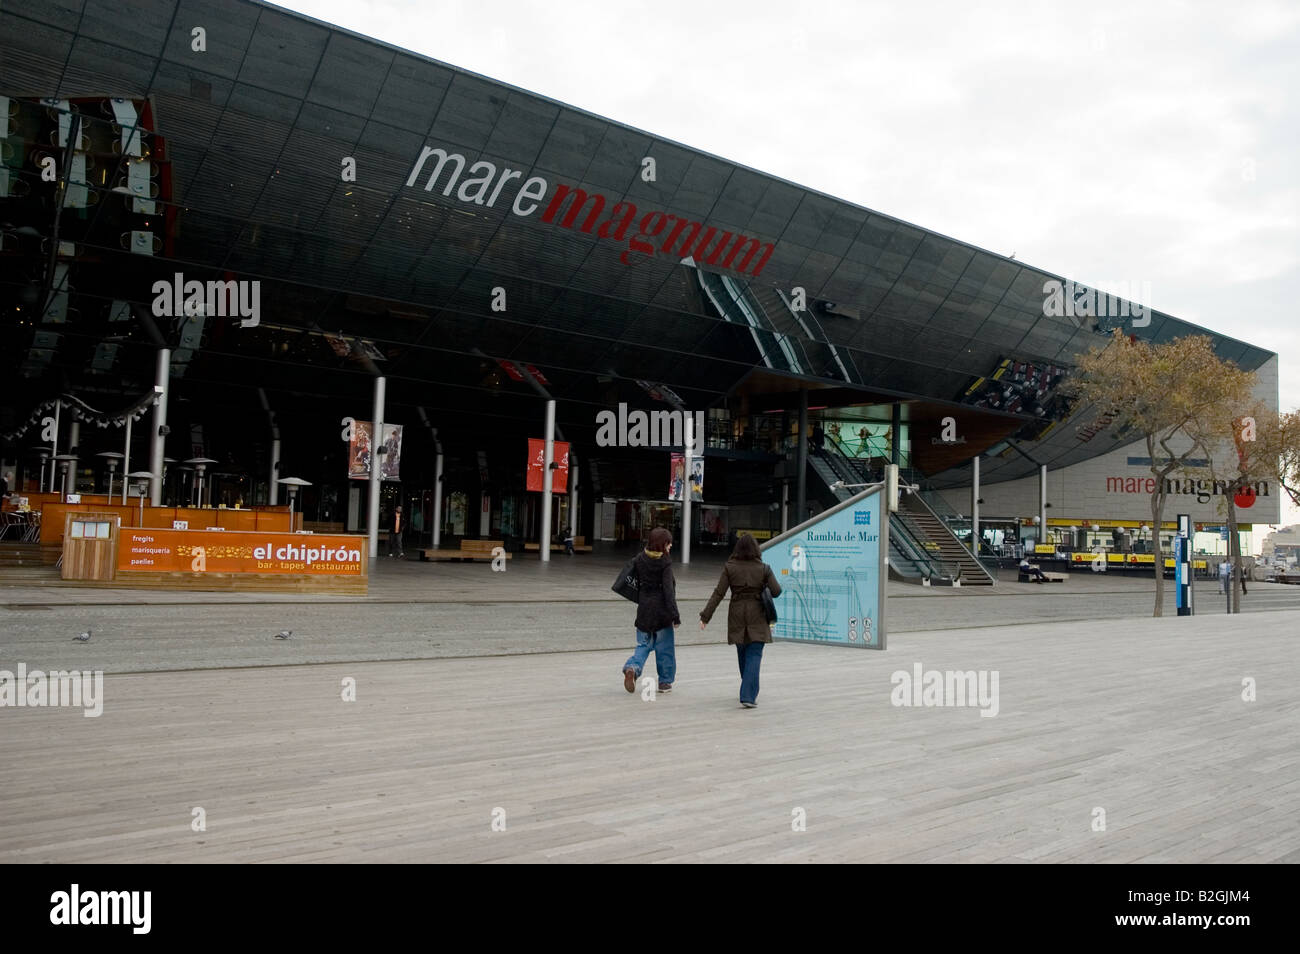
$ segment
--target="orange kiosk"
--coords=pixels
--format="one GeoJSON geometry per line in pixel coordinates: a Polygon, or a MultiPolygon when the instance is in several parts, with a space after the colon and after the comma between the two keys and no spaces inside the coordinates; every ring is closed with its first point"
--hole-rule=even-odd
{"type": "Polygon", "coordinates": [[[295,530],[301,516],[284,507],[262,507],[249,510],[128,506],[92,502],[45,502],[41,509],[41,544],[62,555],[62,578],[100,585],[195,590],[250,590],[365,594],[368,590],[368,538],[355,534],[318,534],[295,530]]]}

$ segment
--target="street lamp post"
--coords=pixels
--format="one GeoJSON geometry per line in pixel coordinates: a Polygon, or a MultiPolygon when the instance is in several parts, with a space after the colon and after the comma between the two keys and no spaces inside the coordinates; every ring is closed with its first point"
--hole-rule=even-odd
{"type": "Polygon", "coordinates": [[[139,497],[139,526],[143,528],[143,516],[144,500],[149,488],[149,482],[156,476],[150,471],[141,470],[124,475],[124,485],[127,478],[129,478],[137,481],[137,493],[139,497]]]}
{"type": "MultiPolygon", "coordinates": [[[[48,446],[41,445],[30,448],[39,457],[40,465],[40,476],[38,486],[38,492],[44,492],[46,484],[45,475],[46,464],[50,457],[50,450],[48,446]]],[[[24,471],[24,478],[26,481],[26,474],[24,471]]]]}
{"type": "Polygon", "coordinates": [[[58,462],[60,477],[60,489],[62,497],[66,502],[68,475],[70,465],[77,461],[77,455],[73,454],[60,454],[55,456],[54,460],[58,462]]]}
{"type": "Polygon", "coordinates": [[[115,471],[119,460],[123,460],[125,455],[120,452],[110,451],[99,452],[98,456],[105,459],[109,469],[108,503],[112,504],[115,471]]]}
{"type": "Polygon", "coordinates": [[[195,470],[196,483],[197,489],[197,501],[195,505],[199,507],[203,506],[203,482],[204,473],[208,465],[218,462],[214,459],[203,457],[195,457],[185,461],[185,463],[193,466],[195,470]]]}
{"type": "Polygon", "coordinates": [[[290,521],[290,531],[295,530],[295,503],[297,494],[300,487],[311,486],[311,482],[295,477],[280,478],[276,483],[285,485],[289,496],[290,512],[291,516],[290,521]]]}

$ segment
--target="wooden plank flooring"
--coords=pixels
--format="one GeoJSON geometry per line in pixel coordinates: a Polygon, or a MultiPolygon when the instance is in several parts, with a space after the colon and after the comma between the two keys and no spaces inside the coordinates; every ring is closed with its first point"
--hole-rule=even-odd
{"type": "Polygon", "coordinates": [[[7,769],[0,793],[0,862],[307,861],[631,862],[654,861],[1268,862],[1296,859],[1300,846],[1300,643],[1295,612],[1236,616],[1059,623],[898,634],[884,653],[778,643],[765,656],[759,709],[738,708],[735,652],[725,645],[680,647],[678,687],[650,703],[624,692],[618,671],[628,651],[108,674],[101,718],[70,709],[0,708],[0,757],[7,769]],[[998,670],[1000,714],[983,719],[977,709],[893,707],[890,676],[918,662],[926,669],[998,670]],[[1258,701],[1241,701],[1241,680],[1258,681],[1258,701]],[[357,702],[339,698],[344,677],[357,680],[357,702]],[[189,827],[195,805],[207,812],[207,832],[189,827]],[[1107,831],[1090,830],[1096,807],[1106,810],[1107,831]],[[792,811],[806,811],[807,831],[792,831],[792,811]],[[495,808],[506,810],[506,831],[490,829],[495,808]]]}

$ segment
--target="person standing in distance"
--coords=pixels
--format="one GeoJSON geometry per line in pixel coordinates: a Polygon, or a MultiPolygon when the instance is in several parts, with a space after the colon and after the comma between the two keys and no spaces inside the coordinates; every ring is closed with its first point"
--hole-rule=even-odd
{"type": "Polygon", "coordinates": [[[389,535],[388,548],[390,557],[396,556],[404,559],[404,549],[402,541],[402,532],[403,528],[402,517],[402,508],[400,504],[395,506],[389,527],[389,535]],[[395,555],[394,548],[397,551],[395,555]]]}
{"type": "Polygon", "coordinates": [[[771,568],[762,561],[758,544],[749,533],[740,533],[733,554],[724,566],[720,579],[700,617],[703,632],[729,588],[731,596],[728,612],[728,642],[736,647],[741,678],[740,703],[745,708],[756,708],[759,689],[759,676],[764,645],[772,641],[771,628],[763,615],[760,594],[765,585],[769,588],[773,597],[779,596],[782,590],[771,568]]]}
{"type": "Polygon", "coordinates": [[[638,605],[635,623],[636,635],[636,648],[623,667],[624,687],[629,692],[635,692],[635,684],[650,653],[655,652],[659,693],[671,692],[676,672],[674,627],[681,623],[675,596],[675,581],[671,566],[672,533],[664,528],[655,528],[650,531],[646,547],[634,560],[638,581],[638,605]]]}

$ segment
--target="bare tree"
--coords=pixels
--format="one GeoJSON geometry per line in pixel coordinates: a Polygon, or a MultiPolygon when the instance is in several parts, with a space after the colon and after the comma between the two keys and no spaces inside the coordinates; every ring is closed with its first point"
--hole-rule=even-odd
{"type": "Polygon", "coordinates": [[[1098,407],[1094,420],[1118,435],[1130,434],[1145,441],[1153,484],[1150,499],[1155,574],[1154,617],[1162,616],[1164,592],[1164,559],[1159,532],[1169,491],[1168,477],[1187,468],[1187,460],[1198,451],[1196,436],[1212,432],[1214,415],[1222,414],[1225,408],[1240,408],[1250,397],[1252,376],[1215,354],[1211,338],[1199,334],[1156,344],[1127,337],[1117,328],[1107,346],[1077,357],[1076,371],[1068,386],[1073,396],[1098,407]]]}
{"type": "MultiPolygon", "coordinates": [[[[1203,455],[1204,463],[1189,467],[1189,474],[1203,478],[1208,477],[1212,490],[1219,499],[1218,509],[1225,517],[1228,534],[1228,558],[1232,565],[1230,612],[1239,613],[1244,576],[1240,547],[1237,496],[1254,496],[1256,482],[1278,479],[1276,443],[1279,417],[1264,401],[1252,399],[1243,404],[1224,404],[1190,427],[1195,444],[1203,455]]],[[[1253,373],[1248,376],[1253,387],[1255,377],[1253,373]]]]}
{"type": "Polygon", "coordinates": [[[1280,415],[1271,428],[1264,432],[1263,438],[1269,441],[1269,452],[1276,458],[1277,466],[1276,476],[1279,484],[1288,494],[1294,504],[1300,507],[1300,409],[1280,415]]]}

